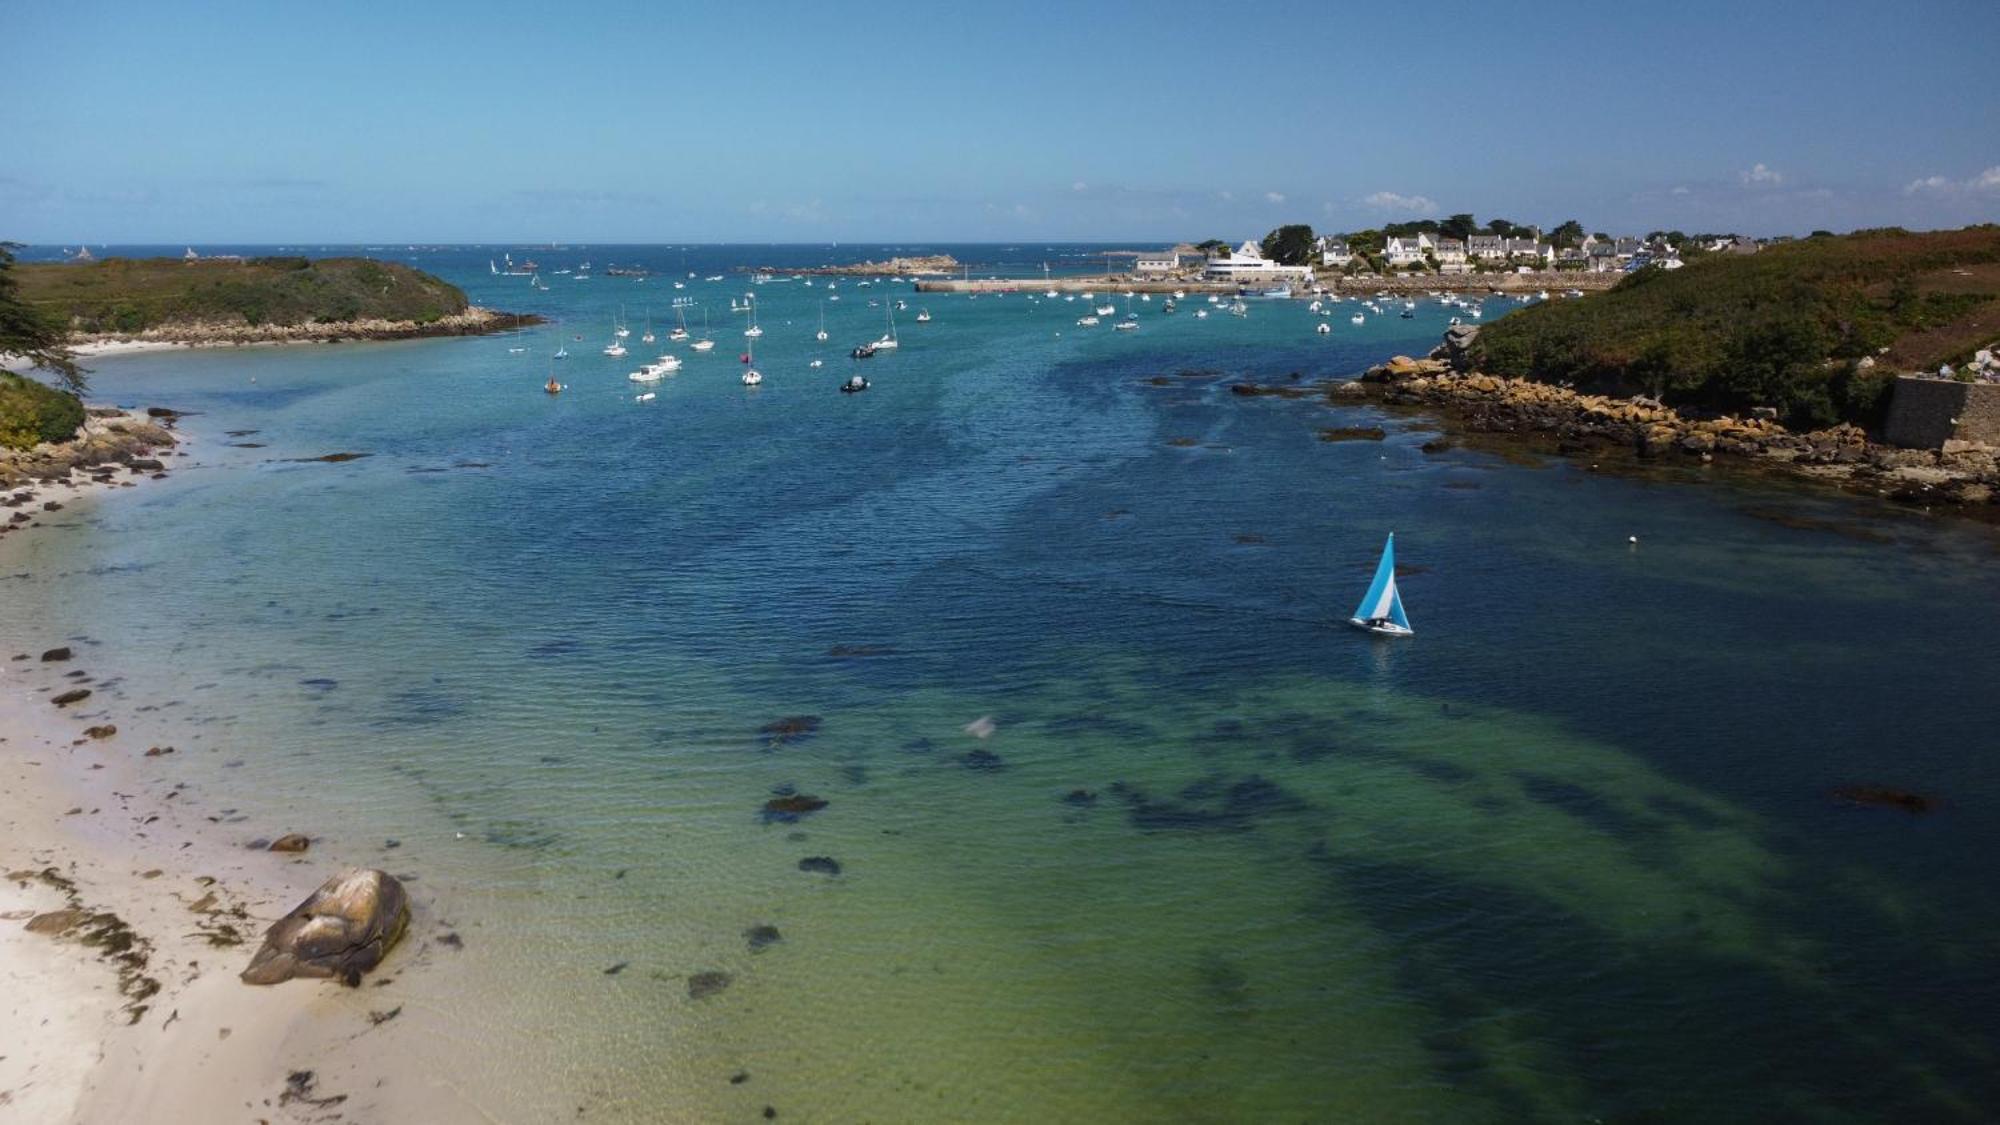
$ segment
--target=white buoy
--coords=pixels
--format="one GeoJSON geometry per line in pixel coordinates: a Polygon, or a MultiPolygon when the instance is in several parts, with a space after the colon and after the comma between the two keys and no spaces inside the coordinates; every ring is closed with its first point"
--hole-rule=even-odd
{"type": "Polygon", "coordinates": [[[1634,535],[1632,536],[1628,536],[1628,543],[1633,544],[1638,544],[1638,536],[1634,535]]]}

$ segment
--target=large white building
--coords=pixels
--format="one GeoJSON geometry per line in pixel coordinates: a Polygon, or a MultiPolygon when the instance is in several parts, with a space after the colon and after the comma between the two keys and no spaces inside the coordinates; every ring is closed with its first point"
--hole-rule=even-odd
{"type": "Polygon", "coordinates": [[[1138,254],[1134,264],[1134,272],[1140,274],[1153,274],[1160,275],[1169,274],[1179,268],[1180,261],[1178,253],[1174,251],[1138,254]]]}
{"type": "Polygon", "coordinates": [[[1205,269],[1205,276],[1212,280],[1244,282],[1311,282],[1314,276],[1311,267],[1283,265],[1264,257],[1257,242],[1246,240],[1236,251],[1225,256],[1210,258],[1205,269]]]}

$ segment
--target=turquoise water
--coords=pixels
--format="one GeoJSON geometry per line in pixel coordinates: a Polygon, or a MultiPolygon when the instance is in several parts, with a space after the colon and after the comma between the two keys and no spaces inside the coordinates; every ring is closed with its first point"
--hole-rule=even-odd
{"type": "MultiPolygon", "coordinates": [[[[489,304],[560,318],[521,337],[123,357],[98,364],[99,396],[195,410],[196,467],[97,507],[36,543],[0,585],[0,636],[89,635],[136,707],[182,738],[174,766],[246,838],[289,825],[326,836],[325,853],[410,874],[423,904],[403,1033],[455,1058],[448,1085],[506,1119],[750,1118],[770,1104],[787,1120],[1977,1120],[1996,1099],[1993,675],[2000,666],[2000,546],[1991,530],[1777,488],[1687,487],[1460,452],[1426,456],[1415,419],[1227,392],[1230,381],[1341,375],[1436,339],[1445,309],[1314,334],[1302,304],[1257,302],[1245,319],[1140,304],[1139,332],[1076,328],[1080,303],[917,294],[841,281],[825,346],[812,341],[824,290],[789,281],[759,287],[761,388],[738,383],[743,283],[557,279],[547,294],[485,272],[485,249],[415,255],[489,304]],[[719,345],[636,403],[637,333],[677,295],[706,300],[719,345]],[[1393,529],[1416,638],[1381,642],[1341,627],[1393,529]],[[1904,785],[1950,802],[1927,817],[1837,805],[1826,791],[1856,782],[1904,785]],[[904,296],[900,351],[854,365],[846,348],[882,331],[889,296],[904,296]],[[784,791],[829,801],[794,824],[759,816],[784,791]],[[620,305],[634,325],[632,357],[598,355],[620,305]],[[1319,442],[1319,427],[1376,422],[1385,442],[1319,442]],[[758,728],[807,714],[816,732],[778,740],[758,728]],[[728,972],[726,989],[691,999],[689,975],[728,972]],[[559,339],[566,394],[540,392],[559,339]],[[345,464],[286,462],[345,449],[371,455],[345,464]],[[866,395],[834,393],[851,369],[875,380],[866,395]],[[463,953],[424,943],[447,927],[465,937],[463,953]],[[745,931],[763,924],[783,935],[754,953],[745,931]],[[839,875],[799,870],[803,857],[834,857],[839,875]]],[[[690,252],[690,270],[789,260],[741,249],[690,252]]]]}

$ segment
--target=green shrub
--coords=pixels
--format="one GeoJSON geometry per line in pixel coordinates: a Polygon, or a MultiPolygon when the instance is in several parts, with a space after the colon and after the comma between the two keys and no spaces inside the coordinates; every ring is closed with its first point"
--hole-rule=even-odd
{"type": "Polygon", "coordinates": [[[84,408],[78,398],[21,375],[9,372],[0,372],[0,448],[27,449],[43,441],[60,441],[71,437],[84,420],[84,408]]]}

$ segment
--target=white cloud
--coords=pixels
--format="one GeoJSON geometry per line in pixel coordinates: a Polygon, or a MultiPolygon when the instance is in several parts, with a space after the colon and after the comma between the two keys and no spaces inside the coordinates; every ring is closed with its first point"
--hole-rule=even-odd
{"type": "Polygon", "coordinates": [[[1763,163],[1758,162],[1749,170],[1739,174],[1744,185],[1776,187],[1784,182],[1784,175],[1763,163]]]}
{"type": "Polygon", "coordinates": [[[1218,192],[1219,198],[1225,202],[1231,202],[1235,199],[1233,192],[1225,190],[1218,192]]]}
{"type": "Polygon", "coordinates": [[[1389,191],[1379,191],[1362,198],[1360,202],[1368,206],[1387,211],[1399,211],[1417,214],[1435,214],[1438,210],[1438,205],[1428,197],[1421,195],[1404,195],[1389,191]]]}
{"type": "Polygon", "coordinates": [[[1995,165],[1964,181],[1954,180],[1938,174],[1912,181],[1903,188],[1905,195],[1953,195],[1963,193],[1977,193],[2000,192],[2000,165],[1995,165]]]}
{"type": "Polygon", "coordinates": [[[1074,182],[1071,186],[1071,191],[1080,193],[1087,191],[1090,186],[1085,182],[1080,180],[1074,182]]]}
{"type": "Polygon", "coordinates": [[[1691,189],[1683,185],[1676,186],[1671,189],[1670,194],[1676,196],[1685,196],[1691,194],[1691,189]]]}
{"type": "Polygon", "coordinates": [[[1286,202],[1286,195],[1282,193],[1274,191],[1266,191],[1265,198],[1270,204],[1282,204],[1286,202]]]}

